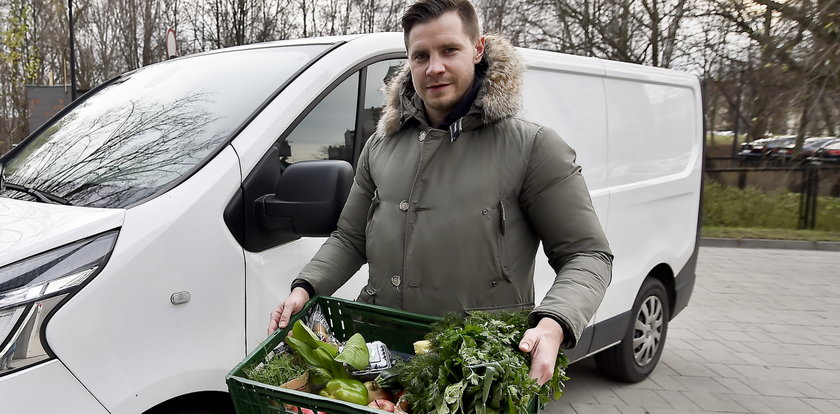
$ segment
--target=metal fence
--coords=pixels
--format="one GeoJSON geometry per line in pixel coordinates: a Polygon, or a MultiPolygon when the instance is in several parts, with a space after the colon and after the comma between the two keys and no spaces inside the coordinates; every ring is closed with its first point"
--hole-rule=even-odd
{"type": "Polygon", "coordinates": [[[799,217],[799,229],[814,229],[816,225],[817,206],[818,196],[835,197],[840,197],[840,165],[809,162],[786,163],[775,160],[766,160],[746,162],[742,159],[727,157],[707,157],[705,171],[707,179],[723,184],[740,188],[753,187],[769,192],[781,190],[800,194],[799,217]]]}

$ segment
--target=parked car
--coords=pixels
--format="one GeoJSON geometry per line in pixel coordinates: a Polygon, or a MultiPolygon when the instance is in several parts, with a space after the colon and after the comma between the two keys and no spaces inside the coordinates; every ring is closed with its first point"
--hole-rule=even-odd
{"type": "MultiPolygon", "coordinates": [[[[816,150],[821,146],[829,142],[836,141],[839,139],[835,137],[811,137],[813,138],[808,138],[803,142],[802,149],[799,155],[795,157],[797,159],[805,159],[814,155],[816,150]]],[[[789,160],[793,159],[795,147],[795,138],[793,141],[783,147],[779,147],[771,149],[771,156],[781,159],[789,160]]]]}
{"type": "Polygon", "coordinates": [[[834,142],[840,141],[840,138],[836,137],[813,137],[807,139],[804,141],[801,154],[803,158],[811,157],[815,155],[817,149],[824,145],[834,142]]]}
{"type": "Polygon", "coordinates": [[[840,163],[840,140],[835,140],[823,145],[818,149],[815,152],[813,159],[817,161],[829,163],[840,163]]]}
{"type": "MultiPolygon", "coordinates": [[[[380,88],[402,68],[406,57],[403,33],[381,33],[256,44],[181,57],[138,69],[103,84],[69,105],[4,157],[6,183],[0,194],[0,411],[7,413],[139,414],[148,412],[217,413],[228,399],[225,375],[265,338],[270,311],[289,293],[290,284],[334,229],[364,143],[374,130],[385,100],[380,88]]],[[[610,283],[602,303],[568,357],[574,361],[594,354],[609,375],[628,381],[640,381],[653,371],[665,345],[668,322],[687,305],[695,282],[703,152],[703,125],[700,83],[695,75],[671,70],[528,49],[518,49],[527,68],[523,86],[523,117],[553,128],[575,149],[596,211],[616,258],[610,283]]],[[[542,253],[533,265],[535,299],[540,302],[557,275],[542,253]]],[[[366,266],[333,296],[355,299],[368,281],[366,266]]],[[[453,203],[483,203],[476,210],[498,214],[495,205],[468,194],[453,194],[453,203]]],[[[498,238],[497,266],[504,266],[506,247],[504,233],[486,219],[498,238]]],[[[379,210],[402,204],[390,194],[380,200],[379,210]]],[[[404,168],[421,168],[418,159],[404,159],[404,168]]],[[[505,169],[487,165],[487,174],[504,174],[505,169]]]]}
{"type": "Polygon", "coordinates": [[[772,138],[763,138],[752,141],[741,143],[738,157],[744,160],[759,160],[764,158],[767,154],[767,150],[765,146],[772,138]]]}
{"type": "Polygon", "coordinates": [[[780,160],[779,159],[785,160],[788,159],[792,156],[793,150],[796,140],[796,136],[782,136],[780,137],[772,137],[764,146],[766,155],[772,159],[780,160]]]}
{"type": "Polygon", "coordinates": [[[816,156],[817,151],[821,148],[825,146],[830,145],[837,142],[840,142],[840,138],[836,137],[821,137],[813,142],[803,145],[803,156],[807,158],[807,159],[811,159],[816,156]]]}
{"type": "Polygon", "coordinates": [[[776,137],[771,137],[758,139],[750,142],[745,142],[740,145],[740,149],[738,157],[744,160],[759,160],[767,158],[779,152],[780,149],[792,144],[795,143],[795,137],[791,136],[778,136],[776,137]]]}

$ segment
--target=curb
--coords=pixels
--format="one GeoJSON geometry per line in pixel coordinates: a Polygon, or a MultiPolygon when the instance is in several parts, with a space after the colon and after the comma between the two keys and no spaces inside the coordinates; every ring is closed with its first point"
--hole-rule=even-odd
{"type": "Polygon", "coordinates": [[[711,238],[700,238],[700,246],[709,247],[746,248],[769,249],[815,250],[822,251],[840,251],[840,242],[818,241],[782,240],[758,239],[711,238]]]}

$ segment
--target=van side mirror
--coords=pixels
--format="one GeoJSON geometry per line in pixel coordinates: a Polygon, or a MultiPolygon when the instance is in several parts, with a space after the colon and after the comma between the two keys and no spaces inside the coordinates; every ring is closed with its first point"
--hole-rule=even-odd
{"type": "Polygon", "coordinates": [[[336,228],[338,219],[348,196],[353,181],[354,173],[350,164],[346,161],[334,160],[315,160],[295,163],[286,168],[280,177],[275,194],[267,194],[254,201],[255,215],[260,225],[264,228],[300,236],[318,237],[327,236],[336,228]]]}

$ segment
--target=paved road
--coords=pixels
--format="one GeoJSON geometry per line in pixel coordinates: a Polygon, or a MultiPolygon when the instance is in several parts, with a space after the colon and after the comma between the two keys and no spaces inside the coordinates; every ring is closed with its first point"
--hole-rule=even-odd
{"type": "Polygon", "coordinates": [[[547,407],[547,413],[796,413],[840,413],[840,252],[701,247],[697,272],[697,283],[689,306],[672,322],[662,358],[652,376],[640,383],[631,385],[612,382],[599,376],[591,359],[578,362],[571,367],[565,396],[547,407]]]}

